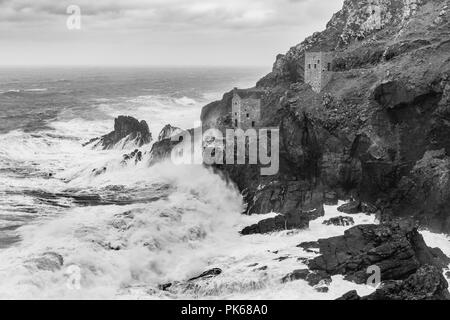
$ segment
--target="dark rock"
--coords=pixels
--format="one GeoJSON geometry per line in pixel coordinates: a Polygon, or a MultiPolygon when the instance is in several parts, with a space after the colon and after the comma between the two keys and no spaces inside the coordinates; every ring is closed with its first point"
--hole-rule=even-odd
{"type": "Polygon", "coordinates": [[[422,267],[409,277],[407,279],[398,281],[388,281],[383,283],[380,288],[370,295],[361,299],[365,300],[450,300],[450,295],[448,289],[448,282],[443,276],[439,268],[427,265],[422,267]]]}
{"type": "Polygon", "coordinates": [[[410,103],[415,97],[414,94],[410,93],[404,84],[398,81],[388,81],[377,86],[374,92],[374,98],[379,104],[385,108],[393,108],[410,103]]]}
{"type": "Polygon", "coordinates": [[[346,300],[350,301],[361,300],[361,298],[358,294],[356,290],[354,290],[345,294],[341,297],[335,300],[346,300]]]}
{"type": "Polygon", "coordinates": [[[159,141],[154,143],[150,152],[150,157],[149,164],[152,165],[156,164],[167,159],[170,159],[172,152],[176,146],[180,144],[180,142],[178,141],[173,141],[169,139],[164,139],[166,140],[159,141]]]}
{"type": "Polygon", "coordinates": [[[134,163],[136,164],[142,161],[142,153],[139,149],[135,149],[134,151],[129,154],[127,154],[123,155],[123,158],[122,165],[125,165],[129,163],[129,161],[134,159],[134,163]]]}
{"type": "Polygon", "coordinates": [[[280,215],[273,218],[266,219],[254,225],[244,228],[241,232],[242,235],[263,234],[280,231],[286,230],[299,229],[305,229],[309,227],[310,217],[306,216],[301,213],[290,213],[292,214],[280,215]]]}
{"type": "Polygon", "coordinates": [[[159,290],[165,291],[169,289],[173,284],[171,283],[166,283],[168,284],[163,284],[158,286],[159,290]]]}
{"type": "Polygon", "coordinates": [[[319,248],[319,243],[315,241],[311,242],[305,242],[298,245],[297,247],[301,248],[307,252],[312,253],[316,253],[319,251],[320,247],[319,248]]]}
{"type": "Polygon", "coordinates": [[[279,261],[277,262],[281,262],[289,259],[291,257],[287,256],[282,256],[284,257],[279,257],[273,260],[279,261]]]}
{"type": "Polygon", "coordinates": [[[257,269],[259,271],[265,271],[269,268],[266,266],[264,266],[257,269]]]}
{"type": "Polygon", "coordinates": [[[300,270],[295,270],[291,273],[282,278],[282,281],[283,283],[292,281],[301,280],[306,280],[308,276],[311,272],[307,269],[304,269],[300,270]]]}
{"type": "Polygon", "coordinates": [[[316,291],[320,293],[327,293],[329,290],[329,288],[325,286],[323,286],[315,288],[316,291]]]}
{"type": "Polygon", "coordinates": [[[315,286],[322,283],[327,285],[331,284],[332,280],[330,276],[326,273],[321,271],[317,272],[311,272],[310,270],[306,269],[303,269],[299,270],[295,270],[281,279],[284,284],[286,282],[299,280],[303,280],[307,281],[310,286],[315,286]]]}
{"type": "Polygon", "coordinates": [[[315,286],[320,284],[323,283],[327,285],[331,284],[332,280],[332,278],[326,272],[320,271],[314,271],[316,272],[311,272],[308,276],[306,280],[310,286],[315,286]]]}
{"type": "Polygon", "coordinates": [[[450,158],[444,149],[429,151],[418,161],[407,177],[403,177],[400,182],[397,191],[393,193],[390,202],[394,215],[403,215],[411,217],[421,225],[426,225],[432,230],[439,232],[446,230],[450,230],[450,216],[441,209],[450,206],[450,158]]]}
{"type": "Polygon", "coordinates": [[[214,268],[207,271],[206,271],[200,275],[196,277],[189,279],[189,281],[194,281],[196,280],[210,278],[215,277],[221,274],[222,272],[222,270],[218,268],[214,268]]]}
{"type": "Polygon", "coordinates": [[[111,149],[118,143],[123,140],[126,142],[133,142],[138,147],[140,147],[151,142],[152,138],[148,125],[145,121],[139,121],[133,117],[125,116],[120,116],[114,120],[114,130],[108,134],[90,141],[83,146],[91,145],[94,147],[100,147],[104,150],[111,149]]]}
{"type": "Polygon", "coordinates": [[[308,265],[311,270],[323,271],[331,275],[342,274],[349,280],[362,284],[366,282],[370,275],[367,273],[368,267],[375,265],[380,268],[382,280],[403,280],[415,272],[422,266],[429,264],[442,268],[442,261],[433,254],[433,250],[426,246],[422,236],[411,226],[393,222],[385,225],[363,225],[354,227],[346,231],[344,235],[328,239],[319,240],[320,251],[322,255],[309,261],[308,265]]]}
{"type": "Polygon", "coordinates": [[[343,217],[341,216],[339,217],[332,218],[323,222],[324,225],[347,226],[351,226],[355,224],[354,219],[350,217],[343,217]]]}
{"type": "Polygon", "coordinates": [[[338,196],[339,195],[335,192],[326,192],[324,196],[324,204],[327,205],[332,206],[337,205],[339,201],[338,196]]]}
{"type": "Polygon", "coordinates": [[[352,202],[345,204],[339,207],[338,210],[340,212],[348,214],[357,214],[362,212],[361,202],[356,201],[352,201],[352,202]]]}

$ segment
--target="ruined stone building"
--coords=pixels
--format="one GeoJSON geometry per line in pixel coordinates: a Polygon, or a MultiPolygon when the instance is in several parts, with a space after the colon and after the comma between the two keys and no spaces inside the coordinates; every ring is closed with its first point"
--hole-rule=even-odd
{"type": "Polygon", "coordinates": [[[254,128],[258,127],[261,119],[261,92],[239,90],[235,88],[233,93],[232,104],[232,122],[234,128],[240,128],[246,130],[250,128],[254,128]]]}
{"type": "Polygon", "coordinates": [[[309,84],[315,92],[319,93],[327,85],[331,78],[333,73],[332,70],[332,66],[333,54],[330,52],[306,52],[305,55],[305,75],[304,79],[305,83],[309,84]]]}

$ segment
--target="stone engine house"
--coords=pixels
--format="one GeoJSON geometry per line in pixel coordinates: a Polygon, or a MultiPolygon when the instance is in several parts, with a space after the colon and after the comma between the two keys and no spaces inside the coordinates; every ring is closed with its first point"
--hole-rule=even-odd
{"type": "Polygon", "coordinates": [[[330,52],[306,52],[305,55],[305,75],[304,79],[305,83],[310,84],[314,92],[320,93],[322,90],[328,83],[331,79],[333,73],[332,68],[333,54],[330,52]]]}
{"type": "Polygon", "coordinates": [[[261,118],[261,92],[255,92],[241,91],[235,88],[233,92],[232,105],[232,122],[234,128],[239,128],[245,130],[251,128],[255,128],[259,126],[261,118]]]}

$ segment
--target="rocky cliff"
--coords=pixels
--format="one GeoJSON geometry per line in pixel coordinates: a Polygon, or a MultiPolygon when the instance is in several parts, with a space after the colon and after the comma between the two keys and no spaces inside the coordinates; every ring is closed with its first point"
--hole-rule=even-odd
{"type": "MultiPolygon", "coordinates": [[[[263,91],[262,114],[264,126],[278,126],[280,130],[280,171],[277,176],[261,177],[256,166],[225,166],[219,167],[243,192],[249,205],[247,213],[265,213],[274,211],[301,221],[296,215],[304,216],[314,212],[321,213],[323,203],[342,198],[354,198],[365,203],[384,220],[400,217],[412,218],[418,225],[440,232],[450,232],[450,216],[448,207],[450,196],[448,187],[450,144],[450,32],[448,0],[346,0],[342,10],[334,15],[324,31],[316,33],[277,58],[272,72],[259,81],[253,90],[263,91]],[[332,78],[321,93],[315,93],[303,80],[305,51],[333,51],[332,78]]],[[[223,128],[229,126],[231,107],[231,91],[224,98],[205,107],[201,116],[204,126],[223,128]]]]}

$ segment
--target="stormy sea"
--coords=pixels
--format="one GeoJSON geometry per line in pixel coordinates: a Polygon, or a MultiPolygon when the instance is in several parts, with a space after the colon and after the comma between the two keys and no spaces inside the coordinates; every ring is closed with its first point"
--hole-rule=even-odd
{"type": "MultiPolygon", "coordinates": [[[[325,215],[311,222],[308,229],[283,231],[242,237],[239,232],[244,227],[276,215],[243,216],[245,204],[242,196],[235,186],[202,165],[178,166],[167,160],[149,167],[148,161],[123,161],[123,155],[135,151],[134,143],[119,143],[109,150],[82,145],[92,139],[109,133],[113,129],[115,117],[123,115],[146,121],[155,141],[166,124],[185,129],[193,128],[199,120],[202,107],[208,103],[221,98],[223,92],[234,87],[251,87],[265,70],[229,68],[45,68],[7,68],[0,70],[0,299],[334,299],[355,288],[360,295],[370,294],[376,288],[347,282],[342,275],[334,276],[331,283],[310,286],[304,281],[281,281],[291,270],[302,269],[302,263],[318,254],[317,249],[301,249],[298,244],[341,235],[349,226],[324,226],[322,222],[334,217],[350,216],[337,211],[337,206],[325,206],[325,215]],[[316,290],[325,285],[327,290],[316,290]]],[[[439,247],[450,256],[449,240],[446,236],[422,231],[428,246],[439,247]]],[[[350,215],[356,224],[378,224],[375,216],[361,213],[350,215]]],[[[151,143],[139,148],[146,155],[150,154],[151,143]]]]}

